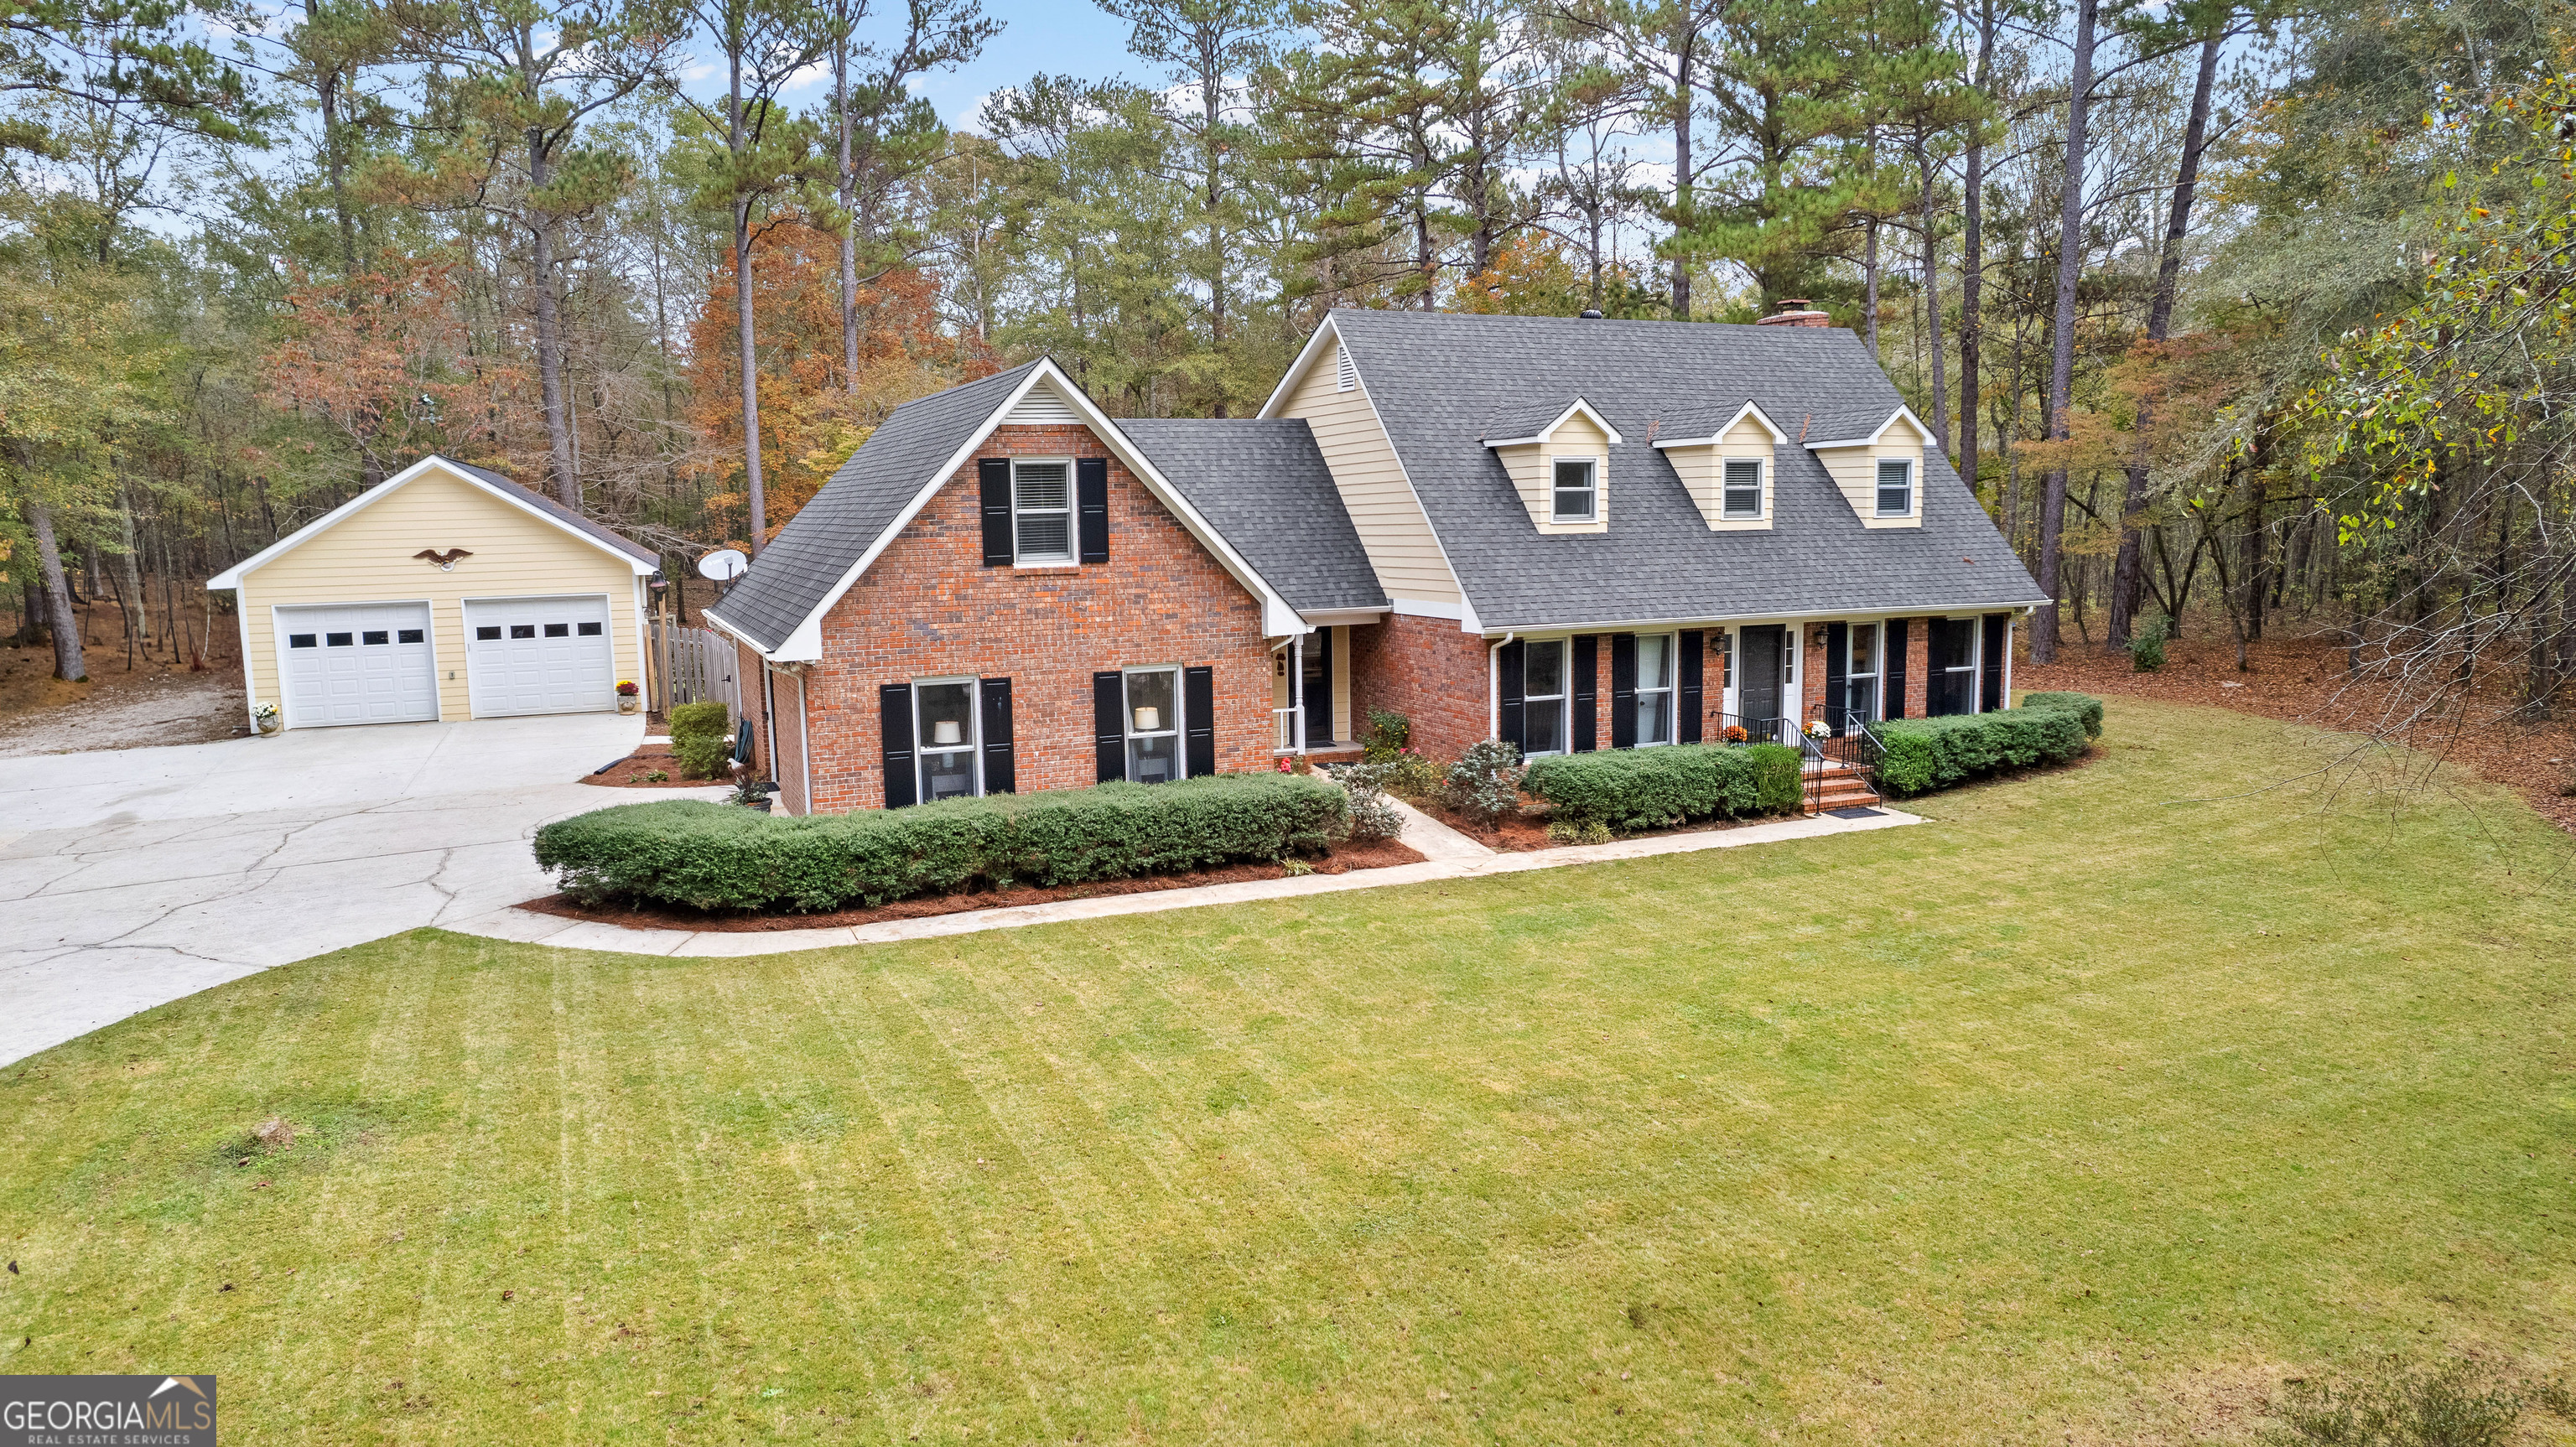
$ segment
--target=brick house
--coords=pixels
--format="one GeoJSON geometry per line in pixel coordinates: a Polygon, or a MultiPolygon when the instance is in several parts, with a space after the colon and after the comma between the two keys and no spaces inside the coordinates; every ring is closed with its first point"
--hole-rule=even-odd
{"type": "Polygon", "coordinates": [[[790,812],[898,806],[934,798],[1267,768],[1284,753],[1345,754],[1373,708],[1404,712],[1425,751],[1450,757],[1481,738],[1504,737],[1531,754],[1793,733],[1815,719],[1840,732],[1868,719],[1991,710],[2008,698],[2013,625],[2040,592],[1857,337],[1798,310],[1749,326],[1339,310],[1320,326],[1256,420],[1111,419],[1045,359],[899,407],[705,616],[738,642],[759,757],[790,812]]]}

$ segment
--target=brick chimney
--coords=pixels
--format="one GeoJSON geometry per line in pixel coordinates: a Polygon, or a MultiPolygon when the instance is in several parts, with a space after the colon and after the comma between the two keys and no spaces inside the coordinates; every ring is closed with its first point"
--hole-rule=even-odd
{"type": "Polygon", "coordinates": [[[1776,303],[1777,309],[1774,313],[1757,319],[1755,324],[1761,326],[1784,326],[1827,327],[1831,325],[1829,313],[1821,310],[1812,310],[1810,300],[1803,298],[1783,298],[1776,303]]]}

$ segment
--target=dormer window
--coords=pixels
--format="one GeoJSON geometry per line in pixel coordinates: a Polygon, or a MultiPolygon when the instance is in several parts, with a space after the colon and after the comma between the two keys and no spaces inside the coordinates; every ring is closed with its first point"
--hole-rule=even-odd
{"type": "Polygon", "coordinates": [[[1877,461],[1876,484],[1876,514],[1883,517],[1905,516],[1912,511],[1913,477],[1913,462],[1909,459],[1882,459],[1877,461]]]}
{"type": "Polygon", "coordinates": [[[1730,458],[1724,461],[1721,515],[1727,519],[1759,519],[1762,514],[1762,462],[1757,459],[1730,458]]]}
{"type": "Polygon", "coordinates": [[[1560,459],[1554,461],[1551,521],[1559,523],[1586,523],[1594,521],[1597,515],[1597,462],[1590,459],[1560,459]]]}

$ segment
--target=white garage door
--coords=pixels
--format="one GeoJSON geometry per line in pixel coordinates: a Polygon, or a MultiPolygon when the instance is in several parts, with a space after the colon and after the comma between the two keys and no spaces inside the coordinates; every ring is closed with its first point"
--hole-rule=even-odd
{"type": "Polygon", "coordinates": [[[278,608],[286,720],[290,728],[434,720],[439,716],[434,663],[428,636],[429,609],[425,603],[278,608]]]}
{"type": "Polygon", "coordinates": [[[612,710],[615,706],[613,664],[607,600],[602,594],[470,601],[465,604],[471,709],[476,717],[612,710]]]}

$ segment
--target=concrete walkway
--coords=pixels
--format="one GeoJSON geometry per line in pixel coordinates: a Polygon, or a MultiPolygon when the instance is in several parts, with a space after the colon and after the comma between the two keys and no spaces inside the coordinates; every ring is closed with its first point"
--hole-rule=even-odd
{"type": "Polygon", "coordinates": [[[1869,818],[1806,817],[1723,829],[1516,853],[1498,853],[1400,803],[1408,822],[1402,839],[1426,857],[1422,863],[1336,875],[1316,875],[1098,897],[835,928],[757,932],[635,929],[508,909],[443,924],[459,932],[560,947],[673,956],[748,956],[838,946],[949,936],[1028,925],[1270,900],[1830,836],[1923,823],[1919,817],[1888,810],[1869,818]]]}
{"type": "Polygon", "coordinates": [[[0,759],[0,972],[0,1063],[10,1062],[129,1015],[252,972],[427,924],[453,924],[552,891],[527,842],[538,826],[558,817],[646,797],[720,797],[722,789],[629,793],[580,785],[578,778],[632,751],[644,734],[642,717],[593,714],[454,723],[331,728],[187,746],[0,759]]]}

